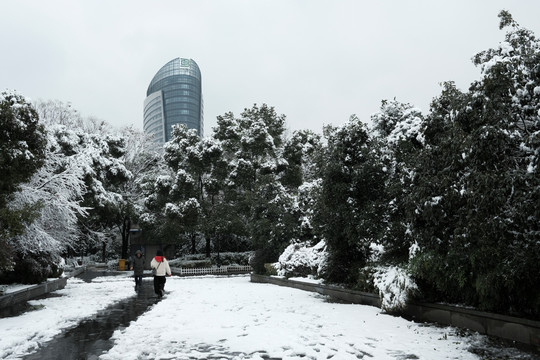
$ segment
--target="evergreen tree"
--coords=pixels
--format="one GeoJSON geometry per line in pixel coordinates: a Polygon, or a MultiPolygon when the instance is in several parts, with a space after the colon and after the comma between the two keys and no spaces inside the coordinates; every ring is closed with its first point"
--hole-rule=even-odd
{"type": "Polygon", "coordinates": [[[531,32],[518,26],[506,11],[500,13],[501,27],[512,26],[505,39],[498,47],[478,54],[474,59],[475,64],[481,67],[483,78],[473,83],[468,93],[462,93],[448,82],[441,96],[434,100],[425,131],[426,147],[419,159],[415,181],[415,191],[410,198],[408,210],[418,237],[421,250],[413,260],[415,272],[424,289],[436,297],[449,301],[465,302],[486,309],[498,311],[517,311],[530,314],[540,314],[539,252],[537,244],[539,233],[539,195],[538,154],[540,75],[540,45],[531,32]]]}
{"type": "Polygon", "coordinates": [[[379,112],[371,116],[374,127],[373,136],[380,141],[381,152],[382,156],[381,160],[384,165],[384,169],[387,175],[385,187],[387,197],[384,201],[386,209],[380,220],[384,229],[375,243],[384,247],[384,252],[381,260],[393,263],[404,264],[408,263],[409,250],[414,242],[410,232],[410,224],[405,214],[404,200],[411,191],[412,180],[415,173],[416,159],[424,146],[424,123],[423,116],[419,110],[408,104],[402,104],[395,100],[391,101],[383,100],[379,112]]]}
{"type": "Polygon", "coordinates": [[[284,160],[288,163],[281,177],[281,181],[289,194],[293,195],[295,216],[300,219],[299,225],[291,238],[291,243],[308,242],[307,246],[313,246],[322,238],[320,228],[316,226],[315,217],[318,210],[318,201],[320,196],[322,172],[325,147],[322,142],[321,136],[309,130],[303,130],[299,131],[295,131],[291,137],[286,141],[283,154],[284,160]]]}
{"type": "Polygon", "coordinates": [[[342,128],[326,128],[326,134],[328,141],[327,155],[325,159],[326,165],[323,172],[320,209],[317,218],[317,223],[322,224],[322,232],[327,243],[329,255],[327,272],[325,276],[327,281],[357,286],[359,271],[366,263],[369,253],[369,245],[378,237],[381,230],[380,218],[384,213],[385,185],[385,173],[381,158],[380,150],[369,134],[367,127],[355,117],[351,118],[342,128]]]}
{"type": "Polygon", "coordinates": [[[286,141],[283,152],[283,157],[287,164],[282,176],[281,181],[284,185],[292,189],[298,188],[302,183],[312,181],[321,177],[321,170],[323,163],[323,146],[321,136],[310,130],[301,130],[294,132],[292,136],[286,141]]]}
{"type": "Polygon", "coordinates": [[[224,158],[228,164],[228,174],[224,191],[225,202],[234,210],[239,222],[238,231],[249,236],[255,249],[259,249],[255,263],[256,271],[263,271],[264,262],[275,261],[290,239],[296,218],[291,214],[294,208],[293,200],[281,183],[280,178],[287,165],[283,158],[285,119],[284,115],[278,116],[274,109],[264,104],[259,108],[256,104],[250,109],[245,109],[237,119],[231,112],[218,117],[218,127],[214,129],[214,137],[221,142],[224,158]]]}
{"type": "Polygon", "coordinates": [[[31,223],[35,217],[40,204],[29,204],[21,208],[15,209],[8,207],[15,192],[20,189],[20,185],[29,180],[32,176],[43,164],[46,141],[44,128],[39,122],[38,116],[32,105],[21,95],[14,92],[3,91],[0,95],[0,174],[0,233],[0,271],[13,268],[13,250],[7,241],[11,237],[24,233],[25,225],[31,223]]]}

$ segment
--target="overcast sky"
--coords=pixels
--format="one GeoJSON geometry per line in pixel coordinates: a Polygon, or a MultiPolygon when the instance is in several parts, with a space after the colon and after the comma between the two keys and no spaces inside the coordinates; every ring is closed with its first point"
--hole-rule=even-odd
{"type": "Polygon", "coordinates": [[[479,70],[472,65],[471,58],[477,52],[494,47],[504,39],[504,32],[498,29],[500,9],[507,9],[519,24],[540,35],[540,0],[534,0],[389,0],[385,1],[337,0],[171,0],[165,1],[113,0],[18,1],[0,0],[0,52],[0,90],[14,89],[33,100],[58,100],[71,103],[84,116],[94,116],[119,127],[132,125],[142,130],[142,111],[148,85],[155,74],[165,63],[177,57],[191,58],[197,62],[202,72],[205,109],[205,131],[208,136],[216,123],[216,116],[232,111],[236,115],[255,104],[266,103],[287,116],[287,126],[290,130],[309,129],[320,133],[324,124],[342,125],[352,113],[368,123],[371,114],[378,111],[382,99],[394,99],[417,106],[426,114],[432,98],[440,94],[440,82],[452,80],[465,92],[470,83],[479,77],[479,70]]]}

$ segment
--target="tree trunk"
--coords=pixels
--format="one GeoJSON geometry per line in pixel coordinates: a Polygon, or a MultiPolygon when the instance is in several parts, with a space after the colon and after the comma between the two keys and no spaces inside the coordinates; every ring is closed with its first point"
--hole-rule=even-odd
{"type": "Polygon", "coordinates": [[[196,237],[194,232],[192,233],[191,234],[191,252],[192,254],[196,254],[196,237]]]}
{"type": "Polygon", "coordinates": [[[128,250],[129,234],[131,225],[130,218],[125,216],[122,229],[122,240],[121,257],[122,259],[126,259],[128,250]]]}
{"type": "Polygon", "coordinates": [[[205,236],[206,244],[206,257],[209,258],[211,257],[211,247],[210,238],[209,236],[205,236]]]}

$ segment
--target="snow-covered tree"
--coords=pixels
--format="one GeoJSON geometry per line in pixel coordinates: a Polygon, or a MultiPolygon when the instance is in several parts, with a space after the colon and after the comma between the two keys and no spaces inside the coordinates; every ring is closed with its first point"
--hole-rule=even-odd
{"type": "Polygon", "coordinates": [[[171,141],[164,145],[164,156],[165,162],[173,172],[167,201],[164,208],[165,222],[176,225],[176,237],[187,233],[191,241],[192,251],[195,246],[196,233],[202,231],[202,205],[206,197],[204,185],[209,169],[209,163],[204,155],[205,147],[205,142],[198,136],[196,131],[192,129],[188,130],[186,126],[182,125],[174,127],[171,141]]]}
{"type": "Polygon", "coordinates": [[[224,219],[214,212],[219,203],[223,186],[223,180],[226,175],[226,165],[223,160],[220,144],[212,138],[200,138],[194,130],[189,130],[184,124],[173,127],[171,140],[164,147],[162,163],[155,175],[145,180],[144,191],[146,195],[145,212],[142,216],[146,231],[150,231],[153,237],[163,242],[174,242],[186,246],[189,241],[189,249],[192,253],[197,251],[197,240],[203,236],[206,240],[206,252],[209,257],[211,249],[211,238],[215,235],[211,224],[224,219]]]}
{"type": "Polygon", "coordinates": [[[86,133],[105,135],[115,133],[115,131],[111,125],[105,121],[92,116],[85,117],[69,103],[65,103],[59,100],[39,100],[34,105],[35,108],[39,115],[40,120],[52,124],[64,125],[68,128],[73,129],[78,129],[86,133]]]}
{"type": "Polygon", "coordinates": [[[472,84],[469,92],[463,93],[447,82],[440,97],[434,100],[430,114],[426,119],[425,139],[426,146],[419,159],[408,211],[412,220],[420,249],[413,259],[415,275],[424,285],[424,290],[450,301],[466,302],[489,310],[540,313],[540,251],[538,245],[539,236],[540,178],[538,171],[540,120],[540,43],[529,30],[520,27],[506,11],[500,12],[501,28],[510,27],[505,39],[497,48],[479,53],[473,60],[482,70],[482,78],[472,84]]]}
{"type": "Polygon", "coordinates": [[[328,268],[324,278],[330,282],[354,284],[358,281],[359,271],[366,263],[369,253],[369,245],[382,231],[380,219],[384,214],[384,208],[386,175],[379,144],[370,136],[367,126],[354,116],[341,128],[326,128],[326,134],[328,143],[323,174],[320,206],[317,221],[322,227],[322,233],[328,249],[328,268]]]}
{"type": "Polygon", "coordinates": [[[384,256],[382,260],[386,259],[395,264],[399,263],[406,264],[408,260],[409,247],[413,241],[409,231],[410,225],[405,215],[404,201],[411,190],[411,183],[415,173],[416,158],[424,146],[424,120],[420,110],[408,104],[401,103],[395,100],[390,101],[384,100],[378,113],[373,114],[371,118],[373,125],[373,136],[378,139],[384,165],[384,170],[387,175],[385,184],[387,196],[384,205],[385,209],[384,214],[379,220],[383,225],[383,230],[376,242],[385,248],[384,256]]]}
{"type": "MultiPolygon", "coordinates": [[[[146,207],[148,211],[142,217],[148,226],[152,226],[156,236],[160,233],[175,241],[188,233],[193,241],[196,234],[202,234],[206,240],[206,253],[210,254],[211,247],[218,251],[226,246],[243,250],[247,250],[253,246],[266,250],[267,255],[277,259],[279,253],[294,236],[293,231],[300,222],[297,199],[281,184],[287,163],[283,158],[284,138],[284,116],[278,116],[273,108],[264,105],[256,106],[241,113],[238,118],[231,113],[218,117],[218,124],[211,137],[202,139],[194,132],[182,126],[174,127],[171,141],[164,146],[164,159],[166,166],[159,177],[146,183],[146,207]],[[157,218],[165,220],[158,225],[157,218]]],[[[195,251],[195,242],[191,247],[195,251]]]]}
{"type": "Polygon", "coordinates": [[[325,148],[320,135],[308,130],[302,130],[293,132],[291,137],[286,140],[283,153],[284,160],[287,164],[280,178],[281,183],[284,185],[287,191],[293,198],[293,207],[295,216],[299,219],[291,239],[291,243],[295,244],[306,242],[308,246],[314,245],[321,240],[321,233],[319,227],[316,226],[315,217],[318,210],[318,201],[320,197],[322,180],[322,171],[324,168],[324,156],[325,148]]]}
{"type": "Polygon", "coordinates": [[[256,271],[264,271],[263,263],[276,260],[280,253],[287,245],[293,235],[292,230],[296,225],[299,216],[295,214],[294,197],[289,194],[281,182],[281,177],[288,164],[283,157],[285,116],[277,114],[273,108],[264,104],[260,106],[255,105],[241,113],[238,119],[231,112],[217,118],[218,127],[214,129],[214,137],[221,142],[224,153],[224,158],[228,163],[228,174],[224,191],[225,199],[229,204],[235,204],[236,213],[240,220],[241,231],[248,234],[254,246],[258,251],[255,260],[256,271]]]}
{"type": "Polygon", "coordinates": [[[323,146],[321,136],[310,130],[300,130],[293,133],[291,137],[287,139],[284,147],[283,156],[287,164],[281,180],[284,185],[292,189],[297,188],[304,182],[310,182],[321,177],[321,171],[323,163],[323,146]]]}
{"type": "Polygon", "coordinates": [[[46,141],[44,130],[39,121],[36,111],[25,97],[15,92],[5,91],[0,94],[0,174],[0,233],[0,271],[11,269],[13,265],[13,251],[6,239],[23,233],[26,225],[31,222],[36,215],[36,204],[31,203],[15,209],[9,205],[13,198],[13,194],[20,189],[21,184],[29,180],[44,162],[46,141]]]}
{"type": "MultiPolygon", "coordinates": [[[[122,237],[121,257],[125,258],[129,255],[127,247],[129,241],[130,231],[134,223],[139,223],[139,218],[144,211],[144,204],[143,189],[146,179],[152,174],[162,161],[161,151],[155,145],[152,136],[132,127],[127,127],[120,130],[119,135],[123,140],[124,144],[124,150],[120,159],[131,176],[119,184],[118,191],[124,200],[118,204],[115,219],[115,225],[122,237]]],[[[107,247],[107,242],[102,245],[107,247]]]]}
{"type": "Polygon", "coordinates": [[[121,225],[125,221],[121,211],[126,205],[126,200],[122,193],[122,187],[132,174],[124,166],[125,141],[123,136],[117,134],[106,122],[91,118],[84,118],[68,104],[64,104],[58,101],[38,102],[37,108],[40,115],[40,120],[54,132],[57,139],[57,151],[61,152],[80,169],[82,179],[85,185],[85,191],[80,205],[87,208],[87,216],[79,217],[78,228],[86,235],[79,238],[73,249],[79,251],[97,250],[102,244],[115,236],[119,222],[121,225]]]}
{"type": "Polygon", "coordinates": [[[65,154],[60,143],[65,142],[69,134],[63,125],[47,125],[47,144],[45,154],[46,161],[30,180],[22,185],[10,203],[10,208],[17,210],[33,204],[37,208],[36,216],[33,222],[26,224],[24,233],[10,238],[9,242],[11,247],[16,250],[17,258],[15,266],[15,272],[20,282],[36,282],[43,281],[49,275],[54,272],[54,267],[61,262],[60,257],[67,249],[76,247],[81,234],[78,224],[79,217],[84,217],[88,215],[87,209],[81,205],[86,189],[84,178],[84,168],[86,164],[80,153],[65,154]]]}

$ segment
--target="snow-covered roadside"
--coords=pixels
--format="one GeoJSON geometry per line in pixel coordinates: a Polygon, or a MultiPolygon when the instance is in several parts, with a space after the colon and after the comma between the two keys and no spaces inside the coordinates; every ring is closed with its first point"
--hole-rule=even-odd
{"type": "Polygon", "coordinates": [[[17,359],[26,354],[31,353],[34,348],[51,339],[65,329],[77,325],[80,320],[91,316],[110,305],[135,293],[133,289],[133,281],[127,273],[119,276],[95,278],[91,283],[86,283],[80,279],[74,278],[69,279],[65,288],[54,293],[64,296],[29,301],[36,309],[15,317],[0,318],[0,359],[17,359]]]}
{"type": "Polygon", "coordinates": [[[34,285],[24,284],[12,284],[8,285],[0,285],[4,291],[3,290],[3,294],[9,294],[14,292],[32,287],[34,285]]]}
{"type": "MultiPolygon", "coordinates": [[[[327,359],[369,359],[477,359],[482,358],[466,350],[472,345],[482,353],[495,354],[493,358],[538,359],[504,347],[491,348],[483,335],[461,337],[459,330],[415,323],[381,313],[380,309],[368,306],[331,303],[321,295],[296,289],[268,284],[250,283],[250,276],[222,277],[213,276],[195,277],[172,277],[167,279],[167,295],[127,327],[116,330],[113,336],[114,346],[108,352],[101,355],[100,360],[141,359],[261,359],[271,357],[286,359],[327,359]]],[[[135,295],[130,271],[115,276],[99,277],[88,283],[75,278],[69,279],[66,288],[55,292],[61,296],[31,302],[37,309],[18,316],[0,319],[0,359],[19,359],[63,331],[94,315],[111,304],[135,295]]],[[[152,287],[151,279],[147,279],[143,286],[152,287]]]]}
{"type": "MultiPolygon", "coordinates": [[[[35,284],[22,284],[17,283],[13,284],[5,285],[0,285],[0,289],[2,289],[4,293],[0,293],[0,295],[4,294],[8,294],[16,292],[36,286],[35,284]]],[[[48,281],[46,282],[51,282],[59,280],[56,278],[50,278],[46,280],[48,281]]],[[[65,274],[63,274],[62,277],[65,277],[65,274]]]]}
{"type": "Polygon", "coordinates": [[[290,359],[310,358],[315,359],[355,359],[362,358],[387,359],[406,358],[429,359],[477,359],[477,356],[467,351],[470,338],[457,336],[454,328],[443,328],[413,323],[404,319],[383,314],[380,309],[368,306],[331,303],[320,295],[295,289],[267,284],[253,284],[247,276],[222,278],[208,276],[189,278],[169,278],[166,288],[169,292],[164,299],[126,328],[116,331],[113,336],[115,345],[109,352],[101,356],[100,360],[133,359],[203,359],[209,358],[238,359],[263,359],[263,356],[290,359]]]}

